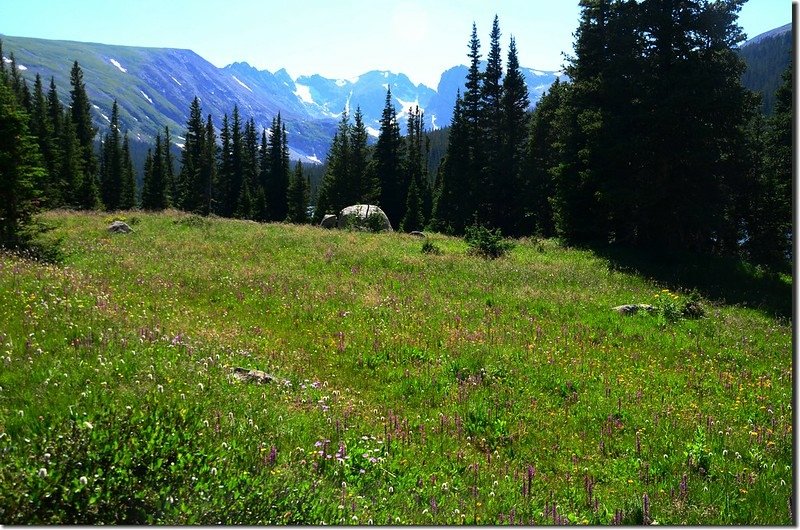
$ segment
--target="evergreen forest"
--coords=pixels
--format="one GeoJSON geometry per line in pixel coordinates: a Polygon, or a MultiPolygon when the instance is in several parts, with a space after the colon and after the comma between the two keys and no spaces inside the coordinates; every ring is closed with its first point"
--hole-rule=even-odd
{"type": "Polygon", "coordinates": [[[474,24],[468,42],[469,71],[464,92],[458,94],[451,124],[443,131],[428,131],[420,108],[409,109],[406,136],[401,136],[389,87],[376,141],[371,144],[359,109],[343,113],[319,179],[288,157],[290,125],[276,115],[269,130],[260,130],[235,107],[222,118],[204,114],[197,97],[188,110],[186,141],[177,157],[169,129],[165,127],[146,154],[142,183],[137,182],[127,133],[120,130],[115,101],[106,130],[94,126],[79,63],[72,64],[68,105],[61,105],[55,81],[36,78],[32,91],[16,67],[12,49],[8,65],[0,63],[3,139],[0,243],[9,248],[28,246],[39,229],[33,220],[36,212],[55,208],[158,211],[165,208],[266,222],[319,222],[323,215],[356,203],[379,204],[395,228],[405,231],[426,230],[461,236],[469,226],[484,226],[508,236],[555,237],[574,245],[616,245],[737,256],[758,264],[786,270],[791,262],[791,65],[766,108],[755,93],[743,87],[744,62],[736,47],[745,39],[736,19],[744,0],[674,2],[670,1],[583,0],[572,55],[566,58],[564,79],[555,82],[531,112],[513,35],[504,53],[499,19],[495,18],[485,51],[474,24]]]}

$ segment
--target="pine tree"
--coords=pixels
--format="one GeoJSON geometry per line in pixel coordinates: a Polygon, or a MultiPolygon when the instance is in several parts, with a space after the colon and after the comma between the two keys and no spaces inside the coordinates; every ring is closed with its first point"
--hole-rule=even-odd
{"type": "Polygon", "coordinates": [[[41,184],[43,206],[47,208],[53,208],[62,205],[61,190],[58,181],[58,173],[55,141],[52,124],[49,119],[47,103],[40,75],[37,73],[35,82],[30,119],[30,131],[36,138],[46,171],[46,174],[41,184]]]}
{"type": "Polygon", "coordinates": [[[25,247],[29,243],[33,233],[33,217],[37,210],[38,194],[35,183],[44,178],[45,168],[34,137],[29,134],[28,127],[29,117],[17,101],[17,97],[9,87],[0,83],[0,247],[7,248],[25,247]]]}
{"type": "Polygon", "coordinates": [[[228,114],[223,115],[222,126],[220,133],[221,145],[219,160],[217,168],[217,181],[214,187],[214,195],[212,211],[216,214],[222,216],[230,217],[236,204],[229,203],[232,193],[233,163],[231,140],[231,133],[228,116],[228,114]]]}
{"type": "Polygon", "coordinates": [[[471,202],[473,184],[470,179],[469,170],[471,166],[469,158],[468,125],[464,116],[463,101],[459,91],[455,103],[448,144],[445,156],[439,168],[438,185],[434,193],[433,210],[430,225],[431,229],[447,233],[461,234],[472,218],[474,210],[471,202]]]}
{"type": "Polygon", "coordinates": [[[123,171],[123,160],[119,127],[118,105],[115,99],[112,108],[109,130],[104,136],[100,168],[100,187],[101,199],[106,209],[111,211],[119,209],[121,199],[123,171]]]}
{"type": "Polygon", "coordinates": [[[238,105],[235,105],[231,116],[230,131],[231,155],[230,194],[228,198],[229,209],[229,216],[233,215],[239,202],[244,180],[244,147],[242,123],[238,105]]]}
{"type": "Polygon", "coordinates": [[[543,237],[555,237],[556,231],[551,202],[555,194],[554,181],[553,176],[559,162],[559,145],[557,141],[557,113],[562,104],[565,86],[557,79],[540,99],[532,113],[524,158],[522,164],[520,193],[523,206],[520,231],[524,233],[536,234],[543,237]]]}
{"type": "Polygon", "coordinates": [[[405,214],[400,224],[400,231],[409,232],[422,229],[424,225],[423,203],[417,183],[418,179],[412,179],[407,195],[406,207],[405,214]]]}
{"type": "Polygon", "coordinates": [[[91,210],[96,208],[99,202],[99,195],[95,179],[84,174],[83,167],[82,150],[72,121],[67,110],[61,121],[61,131],[58,139],[59,149],[59,183],[61,187],[61,193],[66,206],[81,209],[91,210]]]}
{"type": "Polygon", "coordinates": [[[378,197],[377,203],[386,214],[393,226],[398,226],[405,209],[405,205],[402,198],[405,192],[403,185],[404,180],[402,164],[404,149],[399,126],[396,117],[396,110],[392,102],[391,88],[388,87],[383,111],[381,116],[379,133],[370,166],[370,172],[373,189],[371,194],[378,197]]]}
{"type": "Polygon", "coordinates": [[[288,212],[287,221],[292,223],[303,224],[308,222],[307,212],[309,199],[309,192],[306,178],[303,173],[302,163],[297,161],[293,175],[289,185],[287,199],[288,212]]]}
{"type": "Polygon", "coordinates": [[[351,132],[351,150],[350,173],[349,177],[348,194],[346,200],[349,204],[355,204],[364,203],[364,198],[369,190],[367,174],[367,170],[369,162],[369,151],[367,145],[368,134],[363,119],[363,115],[359,106],[354,115],[354,122],[351,132]]]}
{"type": "Polygon", "coordinates": [[[499,158],[497,172],[494,176],[497,211],[496,225],[506,234],[520,235],[524,233],[523,224],[524,195],[521,171],[525,148],[527,143],[530,100],[524,78],[519,68],[515,39],[511,37],[509,47],[506,75],[503,80],[502,94],[500,104],[501,114],[500,118],[501,132],[498,146],[499,158]]]}
{"type": "Polygon", "coordinates": [[[174,204],[179,208],[186,211],[208,214],[208,208],[209,200],[207,194],[209,187],[200,174],[205,148],[206,127],[203,122],[202,111],[199,98],[195,96],[190,106],[186,129],[186,135],[184,147],[181,156],[181,169],[173,189],[175,194],[172,198],[174,204]]]}
{"type": "Polygon", "coordinates": [[[750,258],[755,262],[786,270],[791,261],[792,251],[792,102],[792,64],[782,75],[782,82],[775,94],[773,114],[760,132],[760,142],[754,146],[756,153],[761,153],[761,160],[757,167],[757,179],[751,197],[752,210],[747,227],[747,239],[745,246],[750,258]]]}
{"type": "Polygon", "coordinates": [[[315,210],[314,222],[319,222],[325,214],[330,213],[336,214],[342,209],[350,204],[347,199],[348,192],[347,187],[350,180],[350,163],[352,159],[350,152],[351,128],[347,112],[344,111],[330,148],[326,162],[327,170],[321,183],[315,210]]]}
{"type": "Polygon", "coordinates": [[[289,163],[288,142],[285,127],[281,119],[281,115],[279,113],[273,120],[267,145],[268,179],[265,188],[267,219],[271,221],[282,221],[286,219],[287,213],[287,194],[289,183],[289,163]]]}
{"type": "Polygon", "coordinates": [[[164,130],[163,145],[162,149],[164,158],[164,175],[167,192],[167,204],[170,206],[179,207],[180,199],[180,192],[178,188],[178,180],[174,172],[174,165],[173,156],[171,151],[172,143],[171,135],[168,126],[165,126],[164,130]]]}
{"type": "Polygon", "coordinates": [[[250,195],[249,200],[249,215],[246,217],[262,221],[266,220],[262,215],[262,207],[258,204],[263,198],[263,189],[259,184],[259,155],[258,140],[254,118],[251,117],[245,124],[243,141],[244,139],[244,181],[248,188],[247,193],[250,195]]]}
{"type": "Polygon", "coordinates": [[[119,208],[123,210],[130,210],[136,208],[136,182],[134,169],[130,149],[128,133],[126,132],[123,139],[122,150],[122,164],[121,187],[119,208]]]}
{"type": "Polygon", "coordinates": [[[207,118],[204,135],[203,147],[198,174],[196,195],[197,199],[193,211],[203,215],[208,215],[212,210],[211,206],[214,193],[213,186],[217,179],[217,155],[216,136],[210,113],[207,118]]]}
{"type": "Polygon", "coordinates": [[[413,184],[420,203],[419,212],[413,212],[412,215],[420,219],[413,224],[418,227],[410,230],[420,229],[431,216],[432,202],[432,193],[430,187],[427,170],[427,160],[429,143],[424,133],[424,115],[417,105],[410,110],[408,118],[404,167],[405,176],[404,181],[409,184],[403,194],[406,200],[406,204],[404,216],[408,215],[407,208],[410,203],[416,208],[416,199],[409,203],[408,195],[413,184]]]}
{"type": "MultiPolygon", "coordinates": [[[[91,105],[86,92],[82,71],[77,61],[75,61],[70,74],[71,96],[70,115],[75,128],[76,135],[78,139],[81,152],[82,170],[85,176],[96,180],[98,169],[97,159],[94,152],[94,140],[97,130],[92,124],[91,111],[91,105]]],[[[96,184],[88,186],[96,188],[96,184]]]]}
{"type": "Polygon", "coordinates": [[[146,159],[142,196],[142,208],[146,210],[159,211],[163,210],[168,207],[168,196],[164,150],[164,145],[160,133],[157,133],[155,140],[154,150],[148,150],[147,161],[146,159]]]}
{"type": "Polygon", "coordinates": [[[475,139],[475,144],[485,146],[481,151],[482,155],[479,168],[477,192],[477,208],[480,219],[497,228],[503,225],[502,218],[505,212],[506,204],[502,203],[503,186],[508,184],[501,174],[502,118],[502,101],[503,87],[501,82],[502,74],[502,63],[500,45],[499,18],[495,16],[490,37],[490,44],[486,69],[483,75],[479,102],[481,137],[475,139]]]}

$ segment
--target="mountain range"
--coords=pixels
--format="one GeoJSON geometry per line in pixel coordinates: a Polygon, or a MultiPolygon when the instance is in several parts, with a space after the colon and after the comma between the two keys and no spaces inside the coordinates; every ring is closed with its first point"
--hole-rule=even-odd
{"type": "MultiPolygon", "coordinates": [[[[69,102],[69,74],[73,61],[80,63],[89,97],[94,106],[95,123],[102,132],[107,127],[113,101],[117,99],[122,129],[129,131],[133,144],[150,145],[156,133],[169,126],[175,145],[181,148],[190,104],[195,95],[199,98],[205,115],[210,114],[218,128],[224,114],[230,115],[236,104],[244,121],[253,116],[258,130],[269,127],[279,112],[287,128],[291,158],[319,164],[324,160],[343,110],[351,114],[359,107],[369,134],[377,138],[387,88],[391,87],[393,102],[403,132],[409,108],[417,105],[424,111],[427,130],[449,126],[457,93],[464,90],[467,67],[459,64],[444,71],[436,88],[414,83],[405,74],[386,71],[371,71],[352,79],[329,79],[319,75],[291,77],[285,69],[272,72],[257,69],[244,61],[218,68],[191,50],[163,48],[148,48],[9,36],[1,36],[6,63],[12,51],[20,71],[31,87],[37,73],[41,75],[46,89],[52,75],[63,103],[69,102]]],[[[749,88],[762,93],[767,113],[771,108],[771,98],[791,55],[791,23],[752,38],[741,46],[740,51],[748,66],[742,81],[749,88]]],[[[529,92],[531,108],[562,73],[521,67],[529,92]]]]}
{"type": "MultiPolygon", "coordinates": [[[[413,83],[406,74],[383,71],[371,71],[352,79],[329,79],[319,75],[301,76],[293,79],[284,68],[274,73],[256,68],[243,61],[218,68],[191,50],[135,47],[8,36],[2,36],[5,62],[12,51],[19,68],[31,87],[37,73],[41,75],[46,89],[52,75],[63,103],[67,103],[70,89],[69,74],[73,61],[77,60],[82,69],[88,95],[94,107],[96,125],[102,130],[108,125],[113,101],[117,99],[122,130],[128,130],[134,141],[151,142],[156,133],[169,126],[175,144],[181,148],[190,104],[195,96],[199,97],[204,114],[211,114],[217,128],[224,114],[230,115],[236,104],[243,119],[254,118],[258,130],[269,127],[278,112],[286,124],[292,158],[318,163],[323,161],[343,111],[352,115],[359,106],[369,135],[377,137],[387,89],[391,87],[393,102],[402,131],[410,107],[419,106],[425,114],[425,124],[428,129],[437,129],[450,124],[457,91],[464,89],[467,66],[459,65],[444,71],[436,89],[413,83]]],[[[522,68],[533,105],[561,73],[522,68]]]]}

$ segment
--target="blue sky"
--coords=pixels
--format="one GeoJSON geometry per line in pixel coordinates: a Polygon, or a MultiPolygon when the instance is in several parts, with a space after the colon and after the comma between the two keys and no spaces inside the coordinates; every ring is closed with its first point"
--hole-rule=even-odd
{"type": "MultiPolygon", "coordinates": [[[[315,73],[331,78],[351,78],[374,69],[405,73],[414,81],[436,88],[441,71],[466,62],[467,44],[474,21],[485,53],[494,14],[499,15],[504,59],[510,35],[515,37],[521,65],[542,70],[559,70],[563,63],[562,52],[570,53],[579,15],[578,0],[237,0],[219,1],[195,0],[0,0],[0,34],[138,46],[189,48],[219,67],[242,60],[260,69],[275,71],[283,67],[293,76],[315,73]]],[[[739,23],[750,38],[791,21],[791,0],[748,0],[741,12],[739,23]]]]}

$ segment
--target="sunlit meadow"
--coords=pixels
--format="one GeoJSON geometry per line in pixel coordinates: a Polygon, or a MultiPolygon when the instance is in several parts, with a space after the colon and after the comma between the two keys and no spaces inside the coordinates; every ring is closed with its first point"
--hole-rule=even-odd
{"type": "MultiPolygon", "coordinates": [[[[57,228],[47,237],[63,238],[64,262],[54,266],[0,254],[0,523],[315,524],[793,524],[792,321],[767,309],[732,304],[681,285],[665,285],[587,250],[567,249],[554,241],[521,240],[507,256],[492,261],[468,253],[464,240],[432,234],[427,241],[442,252],[422,252],[423,240],[407,235],[322,230],[318,228],[203,218],[172,212],[162,214],[122,213],[134,233],[109,234],[109,215],[51,211],[43,217],[57,228]],[[275,377],[268,385],[234,378],[234,367],[263,370],[275,377]],[[628,303],[651,303],[656,309],[623,316],[611,308],[628,303]],[[680,314],[688,300],[700,301],[703,316],[680,314]]],[[[791,297],[790,279],[783,278],[784,292],[791,297]]]]}

